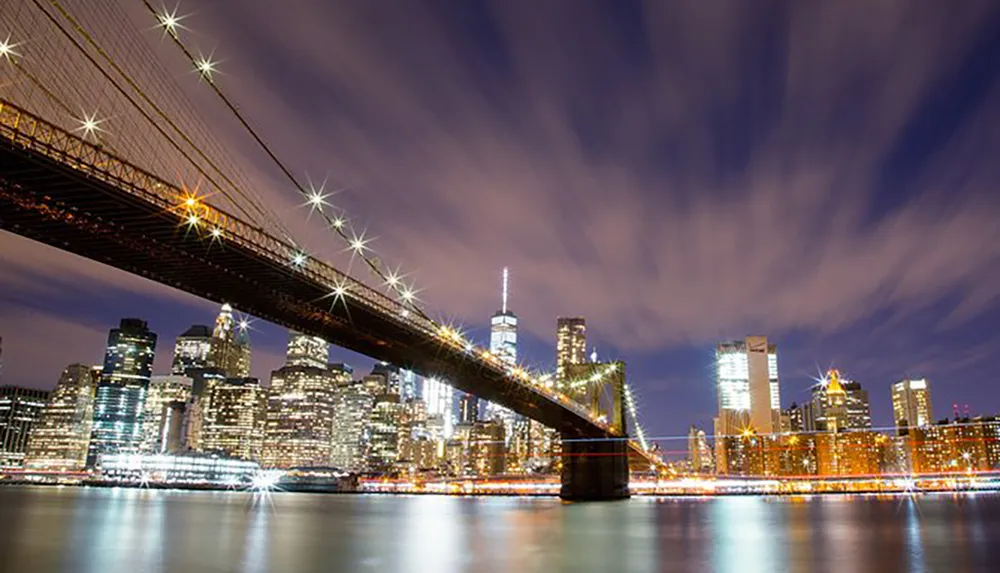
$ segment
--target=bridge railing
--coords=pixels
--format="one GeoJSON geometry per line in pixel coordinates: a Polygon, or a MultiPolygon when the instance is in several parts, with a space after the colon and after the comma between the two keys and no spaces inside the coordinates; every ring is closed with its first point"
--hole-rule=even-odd
{"type": "Polygon", "coordinates": [[[277,266],[302,274],[330,289],[343,289],[340,294],[381,313],[404,327],[415,329],[442,342],[465,354],[482,368],[493,371],[529,390],[572,411],[592,423],[607,430],[611,430],[607,423],[593,418],[587,408],[562,393],[541,385],[538,378],[515,366],[506,364],[496,356],[467,342],[453,330],[438,324],[352,277],[317,259],[304,257],[296,246],[207,203],[203,199],[145,170],[120,159],[105,148],[68,132],[12,103],[0,99],[0,135],[18,145],[53,159],[86,175],[121,189],[168,212],[177,213],[179,225],[188,224],[215,239],[237,244],[269,260],[277,266]]]}

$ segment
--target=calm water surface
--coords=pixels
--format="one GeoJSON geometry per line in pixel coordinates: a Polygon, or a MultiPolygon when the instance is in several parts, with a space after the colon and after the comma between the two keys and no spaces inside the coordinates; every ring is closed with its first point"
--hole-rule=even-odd
{"type": "Polygon", "coordinates": [[[818,497],[807,499],[740,497],[705,499],[634,499],[626,502],[566,505],[550,499],[274,494],[265,500],[241,493],[0,487],[0,571],[35,573],[184,572],[397,572],[448,573],[455,572],[618,571],[777,572],[1000,572],[1000,496],[818,497]]]}

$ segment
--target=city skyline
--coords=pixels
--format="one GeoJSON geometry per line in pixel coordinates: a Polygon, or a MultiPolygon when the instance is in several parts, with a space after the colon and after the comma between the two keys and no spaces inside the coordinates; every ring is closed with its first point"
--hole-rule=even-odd
{"type": "MultiPolygon", "coordinates": [[[[890,415],[882,385],[905,377],[928,377],[941,404],[1000,404],[991,380],[1000,359],[993,350],[998,334],[995,172],[990,170],[1000,118],[991,102],[998,72],[988,66],[997,11],[987,3],[966,2],[944,26],[934,7],[889,7],[879,20],[845,8],[837,18],[814,18],[805,6],[777,14],[734,7],[716,19],[700,18],[695,7],[675,6],[640,30],[633,8],[585,4],[568,19],[544,10],[532,21],[547,23],[549,32],[512,27],[523,15],[517,6],[491,6],[488,16],[461,10],[455,21],[487,22],[492,34],[472,34],[443,15],[347,6],[334,9],[302,1],[303,10],[276,15],[261,1],[234,27],[221,5],[210,3],[184,23],[219,44],[226,82],[249,83],[240,104],[254,117],[267,117],[268,139],[294,159],[293,170],[346,189],[336,199],[380,237],[371,247],[410,274],[430,309],[462,321],[484,342],[485,320],[495,309],[495,272],[507,264],[518,274],[519,353],[531,363],[550,366],[552,316],[584,314],[601,357],[626,360],[644,409],[662,413],[650,422],[650,434],[682,435],[691,417],[706,426],[716,408],[710,358],[716,342],[764,332],[783,349],[783,401],[804,402],[815,371],[837,366],[872,392],[873,417],[883,426],[890,415]],[[334,43],[305,42],[303,64],[289,57],[299,49],[272,30],[280,25],[325,32],[304,35],[334,43]],[[427,74],[413,74],[385,55],[405,52],[426,65],[427,74]],[[865,49],[821,41],[845,30],[859,30],[865,49]],[[602,53],[579,53],[581,28],[606,41],[602,53]],[[443,108],[464,113],[470,121],[450,122],[431,112],[443,108]],[[326,86],[336,97],[312,102],[307,86],[326,86]],[[663,38],[677,43],[676,59],[665,56],[663,38]],[[277,37],[262,54],[257,37],[277,37]],[[762,36],[785,43],[776,54],[762,36]],[[680,34],[671,22],[695,22],[680,34]],[[859,121],[839,121],[847,108],[859,121]],[[387,130],[385,116],[401,130],[387,130]],[[349,80],[328,86],[327,77],[349,80]]],[[[125,315],[142,315],[161,333],[188,327],[213,305],[3,233],[0,237],[0,312],[9,382],[50,387],[65,364],[90,358],[105,325],[125,315]],[[50,363],[37,344],[47,340],[66,354],[50,363]]],[[[317,253],[331,252],[295,194],[274,192],[264,199],[284,213],[317,253]]],[[[257,377],[279,366],[284,333],[259,322],[257,377]]],[[[252,173],[261,189],[277,189],[272,172],[252,173]]],[[[236,139],[228,125],[213,126],[225,140],[236,139]]],[[[252,154],[239,141],[230,146],[241,159],[252,154]]],[[[111,119],[101,129],[120,130],[111,119]]]]}
{"type": "MultiPolygon", "coordinates": [[[[290,366],[318,366],[325,360],[324,364],[329,367],[341,367],[360,372],[370,366],[373,374],[381,369],[385,369],[387,365],[364,356],[327,344],[317,337],[302,335],[290,330],[281,328],[285,338],[284,351],[277,367],[259,377],[251,370],[250,376],[258,381],[262,388],[269,388],[274,377],[284,368],[290,366]],[[338,359],[342,354],[361,359],[351,364],[338,359]],[[319,358],[317,352],[323,352],[327,358],[319,358]]],[[[854,380],[840,379],[840,369],[832,369],[825,373],[818,371],[816,376],[808,376],[810,397],[802,400],[787,399],[782,395],[768,397],[768,411],[772,413],[774,434],[782,431],[780,415],[787,414],[789,406],[797,406],[808,419],[810,402],[823,395],[828,384],[832,379],[839,390],[841,383],[865,394],[865,413],[866,427],[887,430],[897,427],[894,410],[899,385],[912,379],[905,377],[884,385],[889,420],[872,420],[871,407],[868,398],[871,388],[863,387],[854,380]],[[775,410],[771,407],[780,401],[780,410],[775,410]]],[[[160,383],[180,376],[183,372],[178,369],[178,357],[187,355],[192,352],[191,340],[207,330],[197,323],[177,333],[172,339],[162,338],[158,349],[154,354],[155,363],[150,372],[150,379],[160,379],[160,383]]],[[[749,341],[760,340],[769,354],[766,362],[767,388],[772,392],[780,387],[777,381],[772,375],[774,366],[781,363],[776,359],[778,347],[763,336],[747,336],[747,340],[718,341],[710,367],[714,370],[710,374],[718,409],[724,401],[733,398],[723,398],[729,391],[723,392],[719,376],[725,369],[719,355],[723,348],[734,349],[744,352],[749,341]]],[[[931,423],[961,415],[976,415],[993,416],[998,409],[987,404],[982,406],[982,411],[972,410],[968,404],[956,404],[946,412],[942,409],[933,412],[929,418],[921,418],[921,424],[931,423]]],[[[752,426],[749,402],[736,406],[732,410],[746,412],[747,419],[740,419],[721,430],[717,426],[715,432],[707,432],[708,437],[738,433],[734,428],[752,426]]],[[[248,316],[242,316],[241,336],[245,344],[250,345],[250,331],[261,327],[260,321],[248,316]]],[[[228,319],[234,328],[238,326],[237,322],[232,316],[233,309],[227,304],[223,304],[221,310],[215,318],[216,325],[215,332],[219,333],[218,325],[228,319]]],[[[691,418],[685,421],[686,427],[711,428],[713,418],[718,426],[720,408],[707,420],[691,418]]],[[[453,417],[449,424],[461,423],[461,403],[456,391],[452,404],[453,417]]],[[[142,319],[121,318],[121,324],[135,324],[147,329],[155,339],[159,334],[142,319]]],[[[553,363],[558,363],[558,339],[563,328],[557,327],[553,334],[552,350],[555,355],[553,363]]],[[[436,379],[421,378],[421,387],[426,388],[428,384],[435,388],[448,385],[436,379]]],[[[204,360],[211,364],[212,347],[208,340],[204,340],[204,360]]],[[[559,318],[558,323],[583,324],[584,317],[559,318]]],[[[687,434],[662,434],[658,436],[667,441],[679,439],[687,434]]],[[[45,391],[56,390],[58,383],[41,384],[37,389],[45,391]]],[[[916,383],[930,386],[930,381],[922,377],[915,377],[916,383]]],[[[241,362],[235,366],[242,375],[244,369],[241,362]]],[[[586,366],[594,356],[590,354],[584,358],[586,366]]],[[[750,400],[749,386],[742,391],[746,393],[746,400],[750,400]]],[[[94,367],[99,372],[102,367],[99,360],[94,367]]],[[[876,389],[874,403],[878,404],[880,400],[876,389]]],[[[12,385],[10,381],[0,380],[0,384],[12,385]]],[[[547,371],[555,375],[557,369],[553,367],[547,371]]],[[[354,383],[361,383],[364,378],[355,378],[354,383]]],[[[70,366],[89,362],[70,362],[70,366]]],[[[655,438],[656,434],[651,435],[647,428],[646,435],[655,438]]],[[[644,417],[655,420],[655,414],[644,417]]],[[[112,328],[112,337],[117,330],[112,328]]],[[[803,430],[814,431],[803,426],[803,430]]],[[[395,391],[403,392],[401,387],[395,391]]],[[[27,388],[36,388],[28,384],[27,388]]],[[[10,358],[9,351],[5,358],[10,358]]],[[[491,417],[488,413],[485,418],[491,417]]]]}

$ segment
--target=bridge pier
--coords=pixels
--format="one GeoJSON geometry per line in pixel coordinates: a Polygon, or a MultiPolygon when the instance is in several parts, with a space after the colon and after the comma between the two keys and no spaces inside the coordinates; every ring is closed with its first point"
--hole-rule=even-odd
{"type": "Polygon", "coordinates": [[[562,442],[562,466],[560,498],[569,501],[599,501],[625,499],[630,496],[629,489],[628,446],[626,440],[573,440],[564,438],[562,442]]]}

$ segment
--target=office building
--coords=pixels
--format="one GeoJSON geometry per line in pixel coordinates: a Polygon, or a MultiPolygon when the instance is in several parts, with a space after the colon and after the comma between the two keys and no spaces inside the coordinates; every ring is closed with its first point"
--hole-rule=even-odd
{"type": "Polygon", "coordinates": [[[156,334],[149,330],[145,321],[133,318],[121,319],[119,327],[110,331],[101,377],[95,393],[94,413],[88,457],[88,467],[96,464],[99,455],[110,453],[139,453],[142,440],[142,430],[146,396],[151,376],[157,338],[156,334]]]}
{"type": "Polygon", "coordinates": [[[34,470],[55,471],[79,471],[85,467],[93,417],[94,394],[102,369],[80,364],[70,364],[63,371],[56,387],[50,395],[38,422],[31,434],[24,467],[34,470]]]}
{"type": "Polygon", "coordinates": [[[361,381],[349,381],[338,389],[337,398],[334,408],[330,465],[350,472],[360,472],[365,470],[366,454],[368,447],[368,437],[375,397],[361,381]]]}
{"type": "Polygon", "coordinates": [[[266,406],[266,390],[262,388],[256,378],[228,378],[223,381],[213,383],[206,388],[201,414],[203,419],[201,428],[200,449],[208,453],[219,453],[247,460],[259,460],[263,443],[264,425],[266,406]]]}
{"type": "MultiPolygon", "coordinates": [[[[748,425],[758,434],[771,434],[780,430],[780,398],[777,361],[777,349],[775,344],[769,344],[765,336],[749,336],[745,340],[722,343],[717,346],[716,357],[718,393],[718,405],[721,419],[729,419],[722,412],[748,412],[748,425]]],[[[723,434],[737,434],[743,428],[725,427],[723,434]]]]}
{"type": "Polygon", "coordinates": [[[934,422],[929,385],[927,379],[904,379],[893,384],[891,388],[891,398],[895,425],[900,433],[905,433],[908,428],[928,426],[934,422]]]}
{"type": "Polygon", "coordinates": [[[0,469],[22,468],[33,430],[38,424],[49,395],[48,391],[9,385],[0,386],[0,469]]]}
{"type": "Polygon", "coordinates": [[[400,434],[404,413],[405,406],[400,400],[399,393],[384,393],[376,396],[370,419],[367,458],[369,470],[378,473],[388,474],[394,470],[400,454],[399,448],[400,434]]]}
{"type": "Polygon", "coordinates": [[[212,344],[212,330],[206,325],[194,325],[176,338],[171,370],[172,375],[189,376],[189,371],[193,369],[204,369],[209,367],[212,344]]]}
{"type": "Polygon", "coordinates": [[[478,398],[471,394],[465,393],[461,393],[459,400],[459,406],[458,423],[470,425],[479,419],[478,412],[478,398]]]}
{"type": "Polygon", "coordinates": [[[842,381],[842,387],[846,394],[846,424],[845,429],[850,430],[871,430],[872,426],[869,398],[867,390],[863,389],[860,383],[853,381],[842,381]]]}
{"type": "Polygon", "coordinates": [[[556,348],[557,354],[556,377],[556,388],[563,389],[568,380],[566,369],[568,365],[577,364],[582,364],[586,362],[586,328],[585,319],[581,317],[559,317],[557,321],[557,335],[556,348]]]}
{"type": "Polygon", "coordinates": [[[141,452],[153,454],[173,453],[182,449],[185,444],[186,420],[188,405],[192,398],[193,379],[180,375],[171,375],[167,376],[152,376],[147,392],[143,424],[141,452]]]}
{"type": "Polygon", "coordinates": [[[332,456],[334,411],[337,403],[338,387],[351,379],[351,373],[335,370],[328,366],[329,344],[320,338],[293,332],[290,337],[285,366],[273,372],[267,402],[267,413],[263,451],[261,462],[264,467],[282,468],[324,466],[328,464],[332,456]]]}
{"type": "Polygon", "coordinates": [[[232,307],[225,303],[216,319],[211,341],[209,355],[209,366],[221,370],[228,378],[245,378],[250,375],[251,351],[248,325],[244,322],[237,322],[234,316],[232,307]]]}

